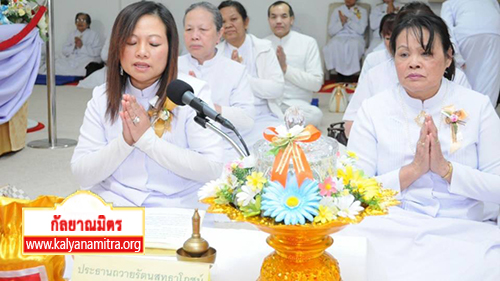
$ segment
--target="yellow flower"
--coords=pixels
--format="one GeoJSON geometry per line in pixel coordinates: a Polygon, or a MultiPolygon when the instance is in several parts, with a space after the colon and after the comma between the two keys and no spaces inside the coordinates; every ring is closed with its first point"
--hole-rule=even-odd
{"type": "Polygon", "coordinates": [[[252,172],[252,174],[246,177],[247,181],[247,183],[246,184],[251,187],[253,191],[258,191],[259,193],[261,189],[262,191],[263,186],[267,181],[268,180],[264,177],[262,172],[252,172]]]}
{"type": "Polygon", "coordinates": [[[20,17],[21,15],[21,17],[25,15],[25,11],[22,9],[18,9],[18,13],[20,17]]]}
{"type": "Polygon", "coordinates": [[[356,153],[352,151],[346,151],[348,157],[352,158],[356,160],[358,160],[358,157],[356,153]]]}
{"type": "Polygon", "coordinates": [[[354,171],[352,166],[346,166],[345,168],[345,172],[343,169],[338,169],[337,172],[338,177],[342,179],[343,180],[343,184],[346,185],[350,182],[356,181],[362,178],[360,173],[358,170],[354,171]]]}
{"type": "Polygon", "coordinates": [[[376,198],[380,198],[381,196],[381,189],[378,182],[374,178],[370,178],[368,179],[361,179],[355,182],[356,187],[362,196],[365,201],[369,201],[373,199],[374,197],[376,198]]]}
{"type": "Polygon", "coordinates": [[[314,218],[314,222],[319,223],[326,223],[331,221],[335,219],[336,218],[334,214],[333,213],[332,208],[330,208],[326,206],[321,205],[319,206],[318,215],[314,218]]]}

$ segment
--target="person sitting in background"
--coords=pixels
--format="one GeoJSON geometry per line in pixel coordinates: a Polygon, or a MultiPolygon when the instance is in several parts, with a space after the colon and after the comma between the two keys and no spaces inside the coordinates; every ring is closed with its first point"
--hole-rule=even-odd
{"type": "MultiPolygon", "coordinates": [[[[185,45],[189,53],[179,58],[179,71],[191,75],[207,82],[210,87],[216,111],[233,123],[239,132],[249,132],[254,126],[254,99],[245,65],[239,63],[223,56],[222,52],[217,51],[216,47],[222,35],[222,17],[218,9],[213,4],[206,2],[199,2],[191,5],[186,11],[184,17],[184,35],[185,45]]],[[[235,132],[222,127],[223,131],[236,140],[235,132]]],[[[236,159],[236,154],[226,152],[225,156],[230,154],[228,161],[236,159]]],[[[226,143],[225,147],[232,151],[230,144],[226,143]]]]}
{"type": "Polygon", "coordinates": [[[328,27],[328,33],[332,37],[323,49],[326,68],[328,71],[333,70],[344,76],[350,76],[360,71],[360,59],[364,52],[365,44],[363,36],[368,23],[368,16],[366,10],[356,4],[356,0],[344,0],[345,4],[335,9],[330,17],[330,23],[328,27]]]}
{"type": "Polygon", "coordinates": [[[396,13],[392,13],[384,16],[381,21],[380,26],[379,35],[383,40],[382,44],[383,48],[380,50],[375,50],[367,55],[363,63],[362,69],[359,78],[360,81],[364,75],[372,68],[379,64],[392,59],[389,50],[389,44],[396,17],[396,13]]]}
{"type": "Polygon", "coordinates": [[[246,10],[242,4],[237,1],[229,1],[222,1],[218,7],[222,15],[224,31],[223,36],[225,40],[217,45],[217,50],[226,57],[238,62],[246,66],[252,91],[254,95],[255,109],[255,120],[254,129],[248,134],[244,135],[247,144],[251,146],[257,141],[263,138],[263,131],[270,126],[277,126],[283,123],[283,113],[280,107],[283,98],[284,84],[284,76],[271,43],[267,40],[260,39],[247,32],[250,19],[248,18],[246,10]]]}
{"type": "Polygon", "coordinates": [[[285,78],[285,89],[283,103],[280,107],[284,113],[291,106],[299,107],[304,113],[306,123],[319,127],[323,114],[319,108],[311,105],[312,93],[320,90],[323,83],[323,73],[318,45],[315,39],[309,36],[291,30],[295,18],[292,7],[287,2],[281,1],[277,1],[268,7],[268,21],[273,34],[265,38],[271,41],[285,78]]]}
{"type": "Polygon", "coordinates": [[[109,47],[109,36],[105,41],[105,42],[100,55],[103,62],[104,63],[104,67],[92,73],[84,79],[79,81],[77,87],[92,89],[95,87],[99,86],[106,82],[106,78],[107,68],[106,64],[107,62],[109,47]]]}
{"type": "MultiPolygon", "coordinates": [[[[396,70],[393,58],[377,65],[365,73],[360,79],[358,83],[354,94],[348,105],[344,114],[343,119],[345,122],[346,133],[349,137],[350,130],[355,119],[358,109],[360,108],[363,101],[389,88],[396,87],[398,82],[396,70]]],[[[403,18],[408,15],[414,14],[418,15],[423,14],[434,14],[428,5],[422,2],[411,2],[402,7],[396,17],[395,24],[403,18]]],[[[471,88],[466,76],[460,68],[456,68],[455,75],[449,77],[453,80],[453,81],[467,88],[471,88]]]]}
{"type": "Polygon", "coordinates": [[[387,216],[365,218],[359,225],[349,227],[346,234],[366,236],[370,241],[379,264],[386,265],[387,280],[496,280],[500,280],[500,230],[497,225],[484,223],[484,201],[500,205],[500,152],[498,145],[500,130],[500,120],[488,97],[450,81],[454,73],[453,47],[446,24],[440,17],[430,13],[410,14],[397,21],[389,44],[394,58],[399,84],[365,101],[358,112],[347,147],[359,156],[358,166],[368,176],[375,176],[383,186],[400,192],[398,198],[400,206],[391,208],[387,216]]]}
{"type": "Polygon", "coordinates": [[[443,3],[441,11],[441,16],[447,24],[450,30],[456,49],[459,49],[465,61],[465,66],[464,70],[471,84],[473,89],[488,96],[493,105],[497,105],[500,89],[500,4],[495,0],[480,0],[476,1],[460,0],[449,0],[443,3]]]}
{"type": "Polygon", "coordinates": [[[370,28],[372,32],[371,35],[369,48],[367,49],[366,54],[369,54],[374,51],[382,50],[385,42],[384,38],[380,32],[382,28],[382,21],[385,16],[390,14],[394,14],[398,12],[401,7],[403,6],[400,2],[392,0],[384,0],[372,8],[370,13],[369,20],[370,28]]]}
{"type": "MultiPolygon", "coordinates": [[[[56,75],[73,76],[86,76],[86,71],[85,67],[92,62],[101,62],[100,54],[103,46],[98,34],[94,31],[90,29],[91,21],[90,15],[85,13],[78,13],[75,18],[76,30],[70,33],[62,49],[62,53],[56,59],[55,69],[56,75]]],[[[44,63],[40,69],[39,74],[46,74],[46,66],[44,63]]]]}
{"type": "Polygon", "coordinates": [[[130,5],[123,9],[116,18],[111,34],[106,84],[94,89],[92,98],[88,103],[78,141],[71,162],[72,171],[82,188],[90,190],[116,206],[185,207],[204,207],[198,202],[197,191],[206,182],[218,178],[222,171],[222,145],[220,137],[209,130],[202,129],[194,120],[195,112],[192,108],[176,106],[167,96],[166,89],[173,80],[180,79],[191,85],[195,95],[213,106],[209,89],[205,82],[181,73],[177,71],[179,41],[175,21],[169,10],[159,3],[142,1],[130,5]]]}

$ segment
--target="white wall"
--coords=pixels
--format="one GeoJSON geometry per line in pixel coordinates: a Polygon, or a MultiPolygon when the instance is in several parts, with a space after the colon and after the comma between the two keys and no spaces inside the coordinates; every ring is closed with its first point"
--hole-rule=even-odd
{"type": "MultiPolygon", "coordinates": [[[[53,0],[54,4],[55,40],[56,50],[56,54],[61,52],[62,47],[69,33],[75,29],[74,20],[76,13],[81,12],[85,12],[90,14],[92,18],[92,23],[91,28],[96,31],[104,37],[109,36],[115,18],[121,9],[132,3],[138,1],[132,0],[87,0],[83,1],[75,0],[53,0]]],[[[328,5],[333,2],[344,2],[340,0],[288,0],[295,12],[295,28],[308,35],[314,37],[317,41],[320,47],[326,44],[326,34],[328,18],[328,5]]],[[[267,18],[267,7],[276,0],[240,0],[247,10],[250,20],[249,32],[259,37],[264,37],[270,34],[267,18]]],[[[161,0],[159,1],[169,8],[175,18],[181,38],[181,45],[183,45],[182,28],[182,20],[184,12],[189,5],[200,1],[196,0],[161,0]]],[[[431,3],[431,7],[439,16],[441,3],[431,3]]],[[[360,0],[359,2],[373,5],[383,2],[380,0],[360,0]]],[[[206,0],[217,6],[222,1],[218,0],[206,0]]]]}

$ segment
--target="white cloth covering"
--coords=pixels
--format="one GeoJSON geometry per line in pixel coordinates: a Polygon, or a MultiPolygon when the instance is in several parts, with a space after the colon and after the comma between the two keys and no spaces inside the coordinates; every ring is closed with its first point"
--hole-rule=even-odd
{"type": "Polygon", "coordinates": [[[442,4],[441,16],[448,26],[450,30],[454,44],[459,50],[466,64],[465,72],[474,90],[486,95],[490,97],[491,101],[495,107],[497,101],[500,89],[500,10],[499,3],[495,0],[478,0],[474,1],[462,0],[449,0],[442,4]]]}
{"type": "MultiPolygon", "coordinates": [[[[162,201],[165,207],[194,207],[199,205],[188,205],[188,202],[195,204],[196,192],[205,182],[218,178],[222,170],[222,145],[220,137],[211,131],[203,129],[193,120],[195,113],[190,107],[176,107],[173,111],[173,118],[170,131],[165,132],[162,138],[157,137],[152,128],[148,129],[140,139],[133,146],[129,146],[124,140],[122,132],[122,123],[119,117],[112,125],[105,114],[107,106],[106,84],[94,89],[93,97],[88,104],[80,132],[80,136],[71,161],[72,171],[82,188],[89,189],[101,196],[105,201],[124,206],[148,206],[150,201],[155,206],[162,201]]],[[[135,96],[143,108],[148,108],[150,99],[154,97],[158,88],[158,82],[141,91],[135,88],[128,81],[125,92],[135,96]]],[[[178,78],[190,84],[198,97],[211,104],[210,90],[205,82],[180,73],[178,78]]]]}
{"type": "MultiPolygon", "coordinates": [[[[101,62],[100,56],[103,44],[96,32],[90,29],[87,29],[82,32],[75,30],[70,33],[62,49],[62,54],[57,55],[55,69],[56,75],[75,76],[86,76],[86,71],[85,67],[92,62],[101,62]],[[80,37],[84,46],[79,49],[75,47],[75,37],[80,37]]],[[[46,74],[46,66],[44,63],[40,68],[39,74],[46,74]]]]}
{"type": "MultiPolygon", "coordinates": [[[[370,39],[370,43],[369,47],[366,52],[367,55],[374,51],[377,46],[381,43],[383,43],[379,33],[381,21],[383,17],[387,14],[387,10],[388,4],[383,2],[376,5],[372,7],[369,18],[370,30],[371,30],[370,39]]],[[[394,6],[396,10],[398,10],[404,5],[397,1],[394,1],[394,6]]]]}
{"type": "MultiPolygon", "coordinates": [[[[202,65],[189,54],[179,57],[178,64],[179,71],[189,75],[189,71],[193,71],[197,78],[207,82],[211,90],[213,103],[221,106],[221,112],[222,116],[228,119],[241,133],[252,129],[254,124],[254,98],[249,84],[248,77],[245,66],[225,57],[219,51],[212,59],[205,61],[202,65]]],[[[222,128],[224,132],[235,138],[234,134],[230,129],[222,128]]]]}
{"type": "Polygon", "coordinates": [[[401,205],[393,209],[388,216],[366,219],[357,230],[349,234],[367,236],[384,263],[391,266],[389,280],[498,280],[500,276],[500,228],[480,221],[484,218],[483,201],[500,204],[500,151],[496,142],[500,137],[500,130],[490,129],[500,127],[500,119],[485,96],[442,78],[441,88],[435,96],[423,102],[409,97],[401,86],[386,91],[364,102],[357,116],[351,132],[348,148],[360,156],[358,166],[369,176],[375,176],[385,187],[400,191],[399,174],[401,167],[410,163],[413,159],[421,128],[413,120],[423,109],[432,116],[436,124],[443,155],[453,166],[451,184],[430,171],[418,179],[398,195],[401,205]],[[466,126],[458,125],[463,136],[460,149],[451,154],[451,127],[443,121],[442,108],[452,104],[457,109],[464,109],[469,115],[466,126]]]}
{"type": "MultiPolygon", "coordinates": [[[[262,132],[269,126],[277,126],[283,123],[283,114],[280,107],[283,98],[284,84],[284,77],[272,45],[268,40],[260,39],[247,32],[245,42],[242,46],[244,49],[238,48],[239,55],[243,58],[243,64],[253,66],[254,71],[248,71],[250,84],[254,96],[255,106],[255,121],[253,130],[249,133],[244,135],[244,138],[250,148],[257,141],[263,138],[262,132]],[[251,52],[246,47],[247,41],[251,43],[251,52]],[[255,71],[255,76],[251,74],[255,71]]],[[[232,50],[236,48],[225,41],[217,45],[218,50],[230,59],[232,50]]]]}
{"type": "Polygon", "coordinates": [[[323,114],[319,108],[310,104],[312,99],[313,93],[319,91],[323,83],[324,75],[322,68],[318,44],[314,38],[297,32],[292,30],[289,34],[281,38],[273,34],[265,38],[271,41],[275,52],[278,46],[282,46],[286,56],[287,70],[285,74],[285,90],[283,103],[281,107],[284,112],[289,106],[297,106],[303,110],[305,114],[306,123],[319,127],[323,114]]]}
{"type": "Polygon", "coordinates": [[[355,5],[349,9],[346,5],[342,5],[334,10],[331,15],[330,22],[328,29],[328,33],[332,37],[323,49],[325,63],[327,70],[335,70],[339,73],[345,75],[350,75],[354,74],[360,70],[360,59],[364,52],[364,48],[365,44],[363,35],[368,23],[368,18],[367,11],[362,7],[355,5]],[[342,25],[339,14],[340,10],[348,19],[344,26],[342,25]],[[355,12],[358,11],[359,19],[355,12]]]}
{"type": "MultiPolygon", "coordinates": [[[[394,87],[399,83],[393,58],[375,66],[364,74],[360,79],[358,83],[354,94],[349,103],[343,116],[343,120],[349,120],[354,121],[358,110],[360,108],[363,101],[387,89],[394,87]]],[[[455,76],[453,81],[467,88],[471,88],[466,76],[459,68],[456,68],[455,76]]]]}

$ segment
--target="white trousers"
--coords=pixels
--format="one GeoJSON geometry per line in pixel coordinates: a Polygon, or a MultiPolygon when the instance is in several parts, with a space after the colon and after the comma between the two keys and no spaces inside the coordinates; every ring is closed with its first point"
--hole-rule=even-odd
{"type": "Polygon", "coordinates": [[[500,36],[492,34],[481,34],[468,37],[460,42],[458,44],[462,55],[465,60],[466,66],[465,72],[473,90],[474,90],[490,97],[493,106],[496,106],[500,90],[500,36]]]}
{"type": "Polygon", "coordinates": [[[333,36],[323,49],[326,68],[329,70],[334,70],[343,75],[350,76],[360,71],[360,60],[364,52],[365,43],[362,36],[333,36]]]}

